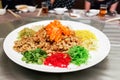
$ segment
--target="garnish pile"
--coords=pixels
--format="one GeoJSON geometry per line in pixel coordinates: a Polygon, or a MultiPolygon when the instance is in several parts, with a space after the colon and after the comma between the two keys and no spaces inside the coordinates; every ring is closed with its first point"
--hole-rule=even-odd
{"type": "MultiPolygon", "coordinates": [[[[92,49],[87,47],[83,45],[87,45],[87,43],[85,44],[86,39],[82,39],[85,38],[85,34],[82,38],[81,35],[83,31],[75,31],[71,29],[67,26],[62,25],[59,20],[53,20],[55,21],[51,22],[45,26],[44,26],[37,31],[33,30],[35,29],[25,28],[18,33],[18,38],[15,42],[14,46],[13,47],[14,50],[22,54],[23,55],[22,60],[26,62],[27,63],[34,64],[38,64],[42,65],[58,67],[63,68],[67,68],[69,65],[70,64],[78,65],[79,66],[82,64],[88,63],[87,62],[89,58],[89,50],[92,49]]],[[[88,39],[86,40],[90,42],[92,38],[92,43],[93,41],[97,42],[97,40],[95,36],[92,32],[89,32],[89,36],[91,33],[93,37],[91,37],[88,39]]],[[[89,47],[93,47],[91,45],[93,45],[93,44],[89,44],[89,46],[89,47]]],[[[94,43],[94,51],[95,49],[95,45],[94,43]]],[[[87,33],[86,34],[87,36],[87,33]]]]}

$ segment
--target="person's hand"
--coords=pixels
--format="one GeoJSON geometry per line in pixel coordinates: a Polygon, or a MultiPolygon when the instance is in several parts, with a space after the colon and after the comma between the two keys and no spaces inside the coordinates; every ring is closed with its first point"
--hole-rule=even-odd
{"type": "Polygon", "coordinates": [[[87,10],[89,11],[85,11],[84,14],[86,17],[87,15],[87,14],[91,11],[87,10]]]}
{"type": "Polygon", "coordinates": [[[116,16],[117,12],[115,11],[111,11],[107,13],[109,14],[108,15],[112,16],[116,16]]]}

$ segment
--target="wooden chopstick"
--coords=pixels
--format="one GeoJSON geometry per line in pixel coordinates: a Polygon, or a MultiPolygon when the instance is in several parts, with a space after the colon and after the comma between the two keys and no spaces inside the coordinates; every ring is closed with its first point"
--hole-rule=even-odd
{"type": "Polygon", "coordinates": [[[8,9],[8,13],[9,12],[14,16],[18,18],[21,18],[21,16],[13,12],[12,10],[8,9]]]}
{"type": "Polygon", "coordinates": [[[40,16],[42,11],[42,8],[40,8],[38,13],[37,16],[40,16]]]}

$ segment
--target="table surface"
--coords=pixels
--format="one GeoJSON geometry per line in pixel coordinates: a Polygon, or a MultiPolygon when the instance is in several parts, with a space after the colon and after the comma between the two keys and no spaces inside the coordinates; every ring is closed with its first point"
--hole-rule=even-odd
{"type": "Polygon", "coordinates": [[[56,16],[51,15],[46,17],[36,17],[36,13],[38,12],[33,12],[35,13],[29,13],[19,14],[24,17],[21,18],[23,19],[18,19],[12,16],[11,14],[7,13],[6,15],[2,16],[0,16],[0,51],[0,80],[120,80],[120,75],[119,77],[120,71],[120,34],[120,24],[116,23],[104,23],[101,21],[97,19],[85,18],[85,17],[78,19],[72,19],[67,16],[63,16],[59,18],[58,15],[56,16]],[[83,22],[83,23],[91,25],[99,29],[104,33],[106,34],[109,39],[111,43],[111,49],[109,54],[103,61],[96,65],[90,68],[83,70],[67,73],[50,73],[40,72],[28,69],[20,66],[11,61],[6,55],[3,49],[3,43],[6,36],[13,30],[25,24],[38,21],[52,19],[58,19],[56,18],[64,20],[71,20],[79,22],[83,22]],[[6,21],[1,20],[1,19],[8,20],[6,21]],[[10,17],[9,18],[9,19],[6,18],[10,17]],[[101,27],[103,28],[100,28],[101,27]]]}

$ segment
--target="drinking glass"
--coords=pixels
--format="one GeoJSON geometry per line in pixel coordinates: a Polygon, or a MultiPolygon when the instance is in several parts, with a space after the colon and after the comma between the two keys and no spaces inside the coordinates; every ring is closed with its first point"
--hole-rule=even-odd
{"type": "Polygon", "coordinates": [[[100,6],[100,10],[98,15],[100,19],[101,18],[104,19],[106,14],[107,14],[107,5],[105,4],[101,4],[100,6]]]}
{"type": "Polygon", "coordinates": [[[42,10],[42,14],[44,15],[48,15],[48,4],[46,2],[42,2],[41,4],[42,10]]]}

